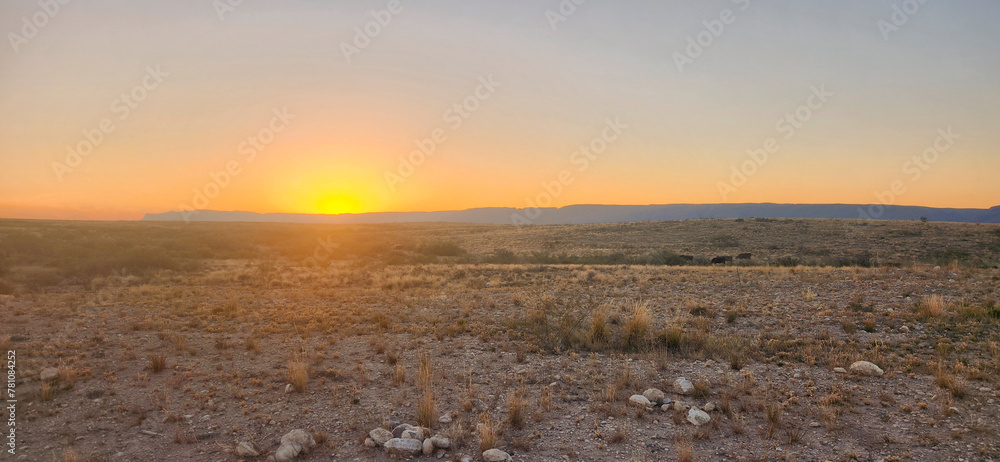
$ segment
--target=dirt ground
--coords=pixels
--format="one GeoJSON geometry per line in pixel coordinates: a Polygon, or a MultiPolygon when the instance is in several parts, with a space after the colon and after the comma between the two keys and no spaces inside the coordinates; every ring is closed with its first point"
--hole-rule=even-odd
{"type": "Polygon", "coordinates": [[[0,339],[17,354],[17,457],[5,454],[4,460],[210,461],[263,460],[278,448],[281,435],[298,428],[312,433],[319,446],[294,460],[394,460],[383,449],[364,446],[370,430],[423,420],[435,433],[450,437],[452,449],[437,451],[442,460],[481,459],[482,449],[495,445],[519,460],[1000,460],[998,384],[998,270],[918,265],[876,268],[817,268],[447,264],[385,265],[361,261],[338,262],[321,269],[216,259],[200,272],[182,274],[166,271],[149,278],[110,275],[82,285],[64,284],[44,291],[1,296],[0,339]],[[629,406],[629,396],[660,388],[672,402],[667,408],[629,406]],[[686,419],[690,406],[712,409],[709,423],[697,427],[686,419]],[[858,360],[869,360],[885,372],[871,377],[849,369],[858,360]],[[256,444],[260,457],[239,457],[233,448],[240,442],[256,444]],[[694,391],[681,395],[673,383],[682,376],[694,384],[694,391]],[[39,379],[45,368],[57,368],[55,379],[39,379]]]}

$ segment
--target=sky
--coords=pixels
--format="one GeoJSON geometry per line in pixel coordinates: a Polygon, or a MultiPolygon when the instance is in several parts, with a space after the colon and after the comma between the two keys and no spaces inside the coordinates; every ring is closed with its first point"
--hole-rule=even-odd
{"type": "Polygon", "coordinates": [[[374,1],[266,0],[10,0],[0,7],[0,166],[0,218],[132,220],[149,213],[197,209],[301,213],[457,210],[478,207],[526,207],[594,204],[750,203],[754,202],[884,204],[985,208],[1000,205],[1000,48],[1000,3],[992,0],[940,1],[705,0],[696,2],[625,0],[380,0],[374,1]]]}

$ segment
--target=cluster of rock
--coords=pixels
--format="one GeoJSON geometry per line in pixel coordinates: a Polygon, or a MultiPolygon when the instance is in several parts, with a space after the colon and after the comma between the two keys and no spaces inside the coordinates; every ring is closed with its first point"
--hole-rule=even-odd
{"type": "Polygon", "coordinates": [[[437,452],[442,453],[451,448],[451,442],[449,438],[439,435],[431,435],[430,428],[402,424],[395,427],[392,431],[382,428],[377,428],[370,431],[369,436],[365,441],[366,446],[374,448],[381,447],[388,453],[402,456],[431,455],[437,452]]]}
{"type": "MultiPolygon", "coordinates": [[[[280,445],[276,451],[266,459],[270,462],[286,462],[290,461],[301,454],[306,454],[318,445],[314,438],[308,431],[297,429],[289,432],[282,436],[280,440],[280,445]]],[[[261,449],[256,445],[250,442],[239,442],[236,446],[235,451],[238,456],[243,457],[257,457],[261,455],[261,449]]]]}
{"type": "MultiPolygon", "coordinates": [[[[879,366],[867,361],[857,361],[850,365],[850,372],[860,375],[873,376],[881,376],[885,373],[879,366]]],[[[847,374],[848,370],[842,367],[835,367],[833,371],[840,374],[847,374]]]]}
{"type": "MultiPolygon", "coordinates": [[[[688,411],[687,420],[695,426],[703,425],[711,421],[711,416],[707,413],[715,410],[715,405],[709,402],[704,405],[703,410],[693,406],[689,406],[680,401],[673,401],[665,395],[664,391],[654,388],[646,389],[641,395],[632,395],[629,399],[629,404],[633,406],[647,409],[651,409],[657,406],[664,412],[672,410],[680,412],[688,411]]],[[[674,381],[674,392],[683,395],[689,395],[694,389],[693,384],[685,378],[681,377],[674,381]]]]}

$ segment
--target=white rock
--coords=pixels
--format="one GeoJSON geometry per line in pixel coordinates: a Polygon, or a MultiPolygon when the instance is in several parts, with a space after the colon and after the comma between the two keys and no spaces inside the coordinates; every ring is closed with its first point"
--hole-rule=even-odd
{"type": "Polygon", "coordinates": [[[643,394],[651,403],[658,403],[662,402],[665,397],[664,392],[655,388],[651,388],[644,391],[643,394]]]}
{"type": "Polygon", "coordinates": [[[857,361],[850,366],[850,370],[855,373],[872,376],[882,376],[884,372],[881,368],[874,364],[870,362],[866,361],[857,361]]]}
{"type": "Polygon", "coordinates": [[[260,452],[252,443],[246,442],[239,442],[236,448],[236,452],[238,456],[245,457],[256,457],[260,456],[260,452]]]}
{"type": "Polygon", "coordinates": [[[690,393],[694,388],[693,384],[684,377],[680,377],[674,381],[675,392],[686,395],[690,393]]]}
{"type": "Polygon", "coordinates": [[[649,399],[642,395],[632,395],[629,399],[629,404],[633,406],[640,407],[648,407],[652,405],[649,399]]]}
{"type": "Polygon", "coordinates": [[[911,330],[906,326],[904,325],[899,328],[900,333],[901,332],[903,333],[907,333],[911,330]]]}
{"type": "Polygon", "coordinates": [[[364,442],[364,446],[370,448],[375,448],[380,446],[370,437],[366,438],[364,442]]]}
{"type": "Polygon", "coordinates": [[[307,453],[318,445],[317,444],[312,435],[304,430],[299,429],[295,429],[282,436],[280,440],[282,444],[291,443],[297,443],[300,447],[302,452],[307,453]]]}
{"type": "Polygon", "coordinates": [[[378,446],[382,446],[389,440],[393,438],[393,433],[383,428],[377,428],[370,431],[369,436],[378,446]]]}
{"type": "Polygon", "coordinates": [[[703,409],[707,412],[711,412],[715,410],[716,406],[713,402],[709,402],[704,405],[703,409]]]}
{"type": "Polygon", "coordinates": [[[847,372],[847,370],[842,367],[836,367],[832,370],[836,373],[842,374],[846,374],[847,372]]]}
{"type": "Polygon", "coordinates": [[[424,437],[424,431],[419,427],[413,427],[413,428],[405,430],[401,434],[400,438],[407,439],[414,439],[419,441],[423,441],[424,437]]]}
{"type": "Polygon", "coordinates": [[[283,442],[280,447],[274,452],[274,457],[277,462],[286,462],[291,460],[303,452],[303,447],[298,442],[283,442]]]}
{"type": "Polygon", "coordinates": [[[422,453],[426,456],[433,454],[435,447],[431,439],[428,438],[423,441],[422,446],[422,453]]]}
{"type": "Polygon", "coordinates": [[[512,461],[511,456],[507,453],[501,450],[497,449],[489,449],[482,454],[484,461],[489,462],[503,462],[512,461]]]}
{"type": "Polygon", "coordinates": [[[58,376],[58,369],[50,367],[43,369],[40,373],[39,378],[43,381],[50,381],[55,380],[58,376]]]}
{"type": "Polygon", "coordinates": [[[384,447],[388,453],[404,456],[412,456],[420,454],[423,449],[423,445],[421,441],[413,439],[394,438],[387,441],[384,445],[384,447]]]}
{"type": "Polygon", "coordinates": [[[447,424],[452,422],[452,418],[450,414],[445,414],[441,416],[438,418],[439,422],[443,424],[447,424]]]}
{"type": "Polygon", "coordinates": [[[451,447],[451,442],[449,438],[440,435],[436,435],[430,438],[430,439],[435,448],[448,449],[451,447]]]}
{"type": "Polygon", "coordinates": [[[286,384],[285,391],[286,394],[289,394],[293,392],[294,390],[294,386],[291,384],[286,384]]]}
{"type": "Polygon", "coordinates": [[[691,408],[688,413],[687,420],[696,426],[699,426],[708,423],[712,418],[705,412],[696,408],[691,408]]]}

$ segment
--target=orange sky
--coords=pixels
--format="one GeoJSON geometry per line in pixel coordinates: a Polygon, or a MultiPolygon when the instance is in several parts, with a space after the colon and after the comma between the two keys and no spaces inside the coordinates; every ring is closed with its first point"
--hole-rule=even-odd
{"type": "Polygon", "coordinates": [[[35,2],[2,3],[0,28],[11,42],[0,53],[0,217],[71,219],[140,219],[144,214],[191,208],[301,213],[451,210],[478,207],[527,207],[546,194],[554,205],[755,202],[804,203],[870,203],[985,208],[1000,204],[1000,155],[997,29],[989,23],[1000,11],[996,2],[928,3],[896,31],[880,29],[880,21],[891,21],[892,9],[870,2],[781,6],[729,1],[667,6],[662,2],[586,3],[552,25],[559,3],[518,0],[498,5],[450,0],[429,4],[403,1],[396,13],[387,13],[388,1],[351,6],[344,2],[293,1],[263,5],[246,2],[230,10],[216,11],[210,2],[187,0],[153,5],[115,0],[63,4],[33,35],[23,27],[42,11],[35,2]],[[743,181],[732,170],[753,162],[747,151],[764,147],[770,138],[777,149],[743,181]],[[717,27],[725,9],[732,21],[680,69],[692,43],[717,27]],[[354,40],[366,28],[377,32],[362,50],[354,40]],[[91,152],[77,159],[68,151],[89,148],[91,152]],[[389,23],[372,27],[373,12],[389,23]],[[950,127],[954,140],[938,140],[950,127]],[[412,169],[400,159],[418,159],[412,169]]]}

